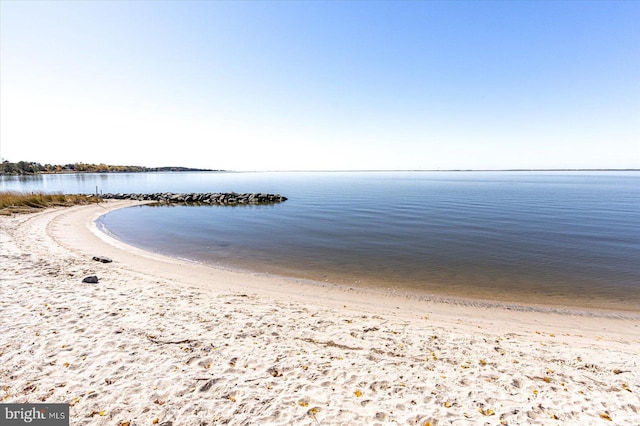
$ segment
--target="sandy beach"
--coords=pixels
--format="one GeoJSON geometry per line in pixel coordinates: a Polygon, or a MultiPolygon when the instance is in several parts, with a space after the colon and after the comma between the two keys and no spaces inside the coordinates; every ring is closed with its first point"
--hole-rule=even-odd
{"type": "Polygon", "coordinates": [[[33,214],[0,217],[0,395],[4,403],[41,402],[70,403],[71,425],[213,425],[217,424],[336,425],[447,425],[602,424],[640,425],[640,313],[566,310],[420,300],[324,283],[224,270],[142,251],[110,238],[97,229],[93,220],[108,210],[135,204],[127,200],[96,205],[51,209],[33,214]],[[99,276],[98,284],[82,283],[89,274],[99,276]],[[95,262],[93,256],[113,258],[113,263],[95,262]]]}

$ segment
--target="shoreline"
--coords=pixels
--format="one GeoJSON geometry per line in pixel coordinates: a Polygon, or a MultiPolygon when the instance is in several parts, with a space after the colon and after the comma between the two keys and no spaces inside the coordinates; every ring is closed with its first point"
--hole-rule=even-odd
{"type": "MultiPolygon", "coordinates": [[[[375,282],[353,275],[348,275],[335,280],[326,279],[326,275],[312,271],[307,271],[294,273],[290,271],[262,272],[257,268],[253,269],[251,261],[241,261],[219,265],[191,259],[176,257],[137,247],[120,240],[103,225],[100,229],[95,229],[94,233],[99,232],[98,237],[102,238],[102,233],[107,235],[106,242],[110,241],[120,247],[127,247],[151,253],[159,258],[173,259],[191,264],[248,276],[260,276],[278,281],[291,281],[303,286],[334,288],[338,291],[354,292],[374,296],[389,296],[403,300],[412,300],[418,302],[503,309],[527,312],[554,313],[570,315],[621,318],[640,319],[640,307],[628,302],[604,300],[568,295],[557,297],[536,294],[525,289],[518,289],[518,293],[510,292],[495,298],[491,297],[493,290],[478,291],[472,289],[466,290],[458,287],[455,291],[446,292],[444,283],[436,285],[433,291],[422,290],[408,283],[398,285],[387,279],[381,279],[375,282]]],[[[107,210],[91,219],[94,228],[98,228],[99,217],[112,210],[150,203],[151,201],[138,202],[134,199],[132,203],[107,210]]]]}
{"type": "Polygon", "coordinates": [[[558,312],[536,311],[534,306],[522,309],[419,299],[291,278],[224,270],[143,251],[107,236],[96,227],[95,219],[108,210],[140,203],[111,202],[101,205],[53,209],[29,215],[0,218],[3,333],[0,337],[0,394],[5,402],[70,402],[72,424],[164,424],[186,425],[227,421],[231,424],[387,424],[451,424],[457,420],[474,423],[539,424],[597,423],[610,417],[614,424],[629,424],[639,417],[640,367],[636,361],[640,348],[640,319],[634,315],[585,311],[558,312]],[[95,274],[101,279],[98,284],[81,284],[82,277],[95,274]],[[114,263],[103,264],[91,260],[92,256],[108,256],[114,263]]]}
{"type": "MultiPolygon", "coordinates": [[[[294,295],[305,289],[311,290],[313,297],[319,297],[312,291],[319,288],[323,292],[336,292],[342,299],[351,303],[357,302],[363,297],[372,297],[378,305],[391,300],[398,304],[427,304],[446,305],[448,309],[453,306],[464,308],[494,309],[519,312],[605,318],[614,318],[640,320],[640,307],[635,311],[631,309],[599,308],[588,306],[544,303],[545,297],[534,298],[534,303],[527,303],[511,300],[487,299],[476,297],[461,297],[456,295],[419,293],[403,288],[392,289],[379,286],[369,286],[324,281],[302,277],[258,272],[247,268],[221,267],[189,259],[179,258],[149,251],[126,243],[97,226],[100,217],[112,210],[151,203],[149,201],[123,200],[122,204],[106,207],[102,204],[105,211],[99,211],[89,219],[88,226],[92,234],[108,244],[124,251],[171,264],[175,264],[224,273],[242,281],[259,278],[265,282],[265,286],[286,287],[285,295],[294,295]]],[[[268,289],[262,288],[266,295],[271,295],[268,289]]],[[[306,295],[300,302],[305,302],[306,295]]],[[[79,221],[86,220],[83,216],[79,221]]]]}

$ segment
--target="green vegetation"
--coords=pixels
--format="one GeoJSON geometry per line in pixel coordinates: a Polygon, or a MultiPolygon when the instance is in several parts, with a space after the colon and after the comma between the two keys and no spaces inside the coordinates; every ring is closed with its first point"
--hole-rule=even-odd
{"type": "Polygon", "coordinates": [[[49,207],[66,206],[94,203],[101,200],[91,195],[72,195],[57,193],[52,194],[41,192],[24,193],[9,191],[7,192],[0,192],[0,214],[5,215],[9,215],[13,213],[29,213],[41,209],[49,207]]]}
{"type": "Polygon", "coordinates": [[[77,163],[62,165],[42,164],[35,162],[20,161],[15,163],[7,161],[3,161],[0,165],[0,175],[26,175],[52,173],[100,173],[147,172],[170,171],[174,172],[187,171],[215,171],[207,169],[194,169],[182,167],[160,167],[152,168],[140,166],[126,166],[99,164],[77,163]]]}

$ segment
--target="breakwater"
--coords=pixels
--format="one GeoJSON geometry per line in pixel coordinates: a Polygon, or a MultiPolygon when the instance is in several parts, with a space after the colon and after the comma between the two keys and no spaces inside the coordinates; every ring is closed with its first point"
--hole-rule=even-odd
{"type": "Polygon", "coordinates": [[[233,192],[225,193],[177,193],[165,192],[163,193],[109,193],[100,195],[104,199],[109,199],[147,201],[155,201],[162,204],[191,204],[214,205],[242,205],[271,204],[287,201],[287,197],[277,194],[255,193],[237,193],[233,192]]]}

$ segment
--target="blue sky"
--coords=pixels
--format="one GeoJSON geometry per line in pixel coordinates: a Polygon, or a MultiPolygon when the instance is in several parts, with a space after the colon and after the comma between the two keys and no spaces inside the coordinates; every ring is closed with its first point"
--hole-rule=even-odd
{"type": "Polygon", "coordinates": [[[640,25],[640,2],[575,1],[565,2],[382,2],[340,2],[72,1],[22,2],[0,1],[0,156],[11,161],[26,160],[44,163],[86,162],[156,166],[173,165],[235,170],[457,169],[548,168],[640,168],[640,25]]]}

